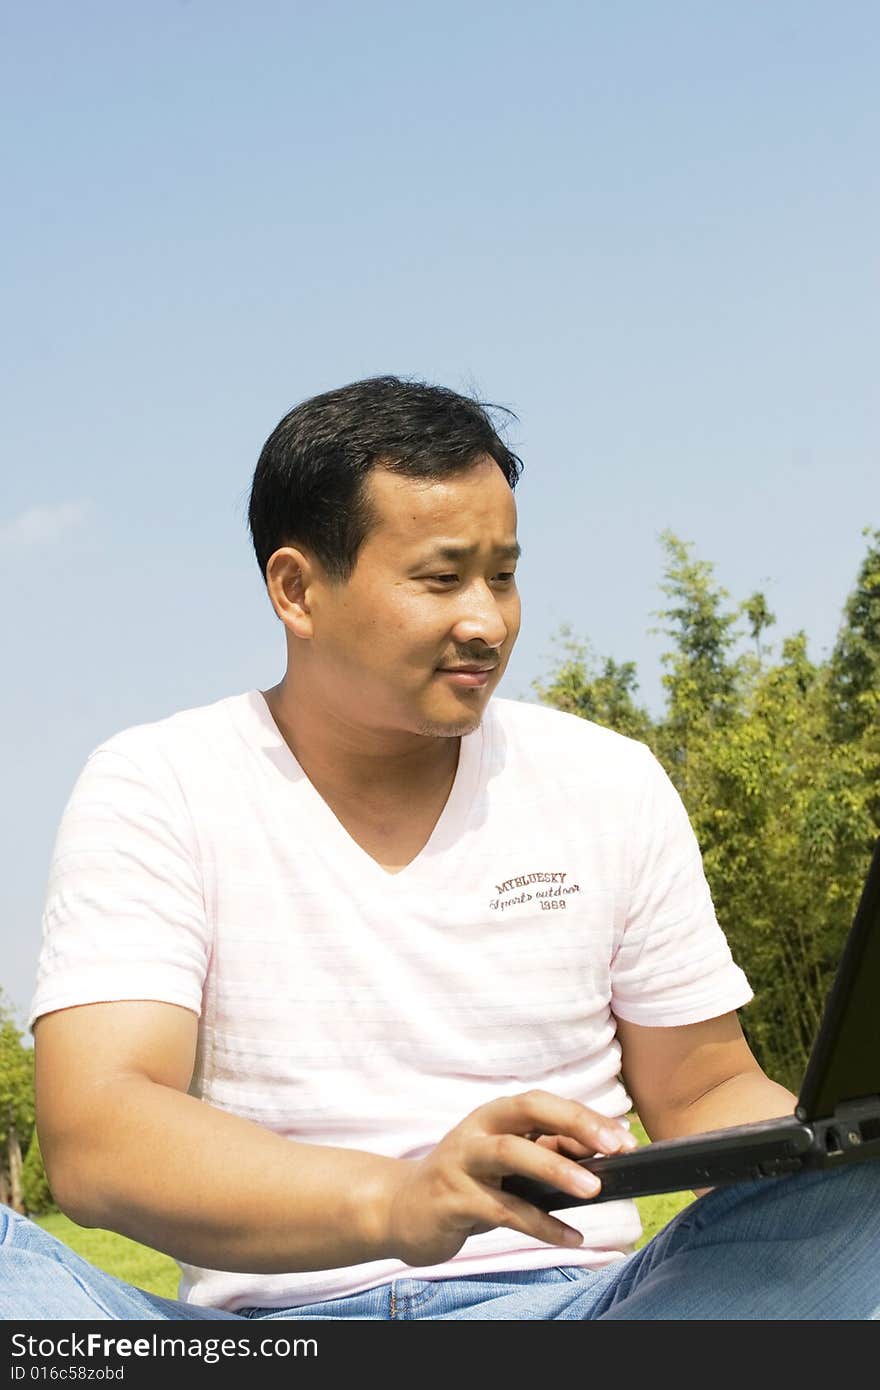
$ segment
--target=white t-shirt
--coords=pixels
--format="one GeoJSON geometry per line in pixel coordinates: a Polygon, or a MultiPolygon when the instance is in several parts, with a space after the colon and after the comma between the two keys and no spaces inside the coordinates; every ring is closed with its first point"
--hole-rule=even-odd
{"type": "MultiPolygon", "coordinates": [[[[478,730],[463,738],[453,790],[426,846],[401,873],[385,872],[345,831],[284,742],[261,692],[254,690],[119,732],[90,753],[63,813],[49,873],[37,985],[28,1022],[49,1011],[96,1001],[152,999],[184,1006],[200,1016],[192,1095],[292,1139],[412,1158],[423,1156],[475,1106],[535,1086],[579,1101],[610,1117],[623,1117],[632,1105],[622,1084],[614,1015],[639,1025],[674,1026],[714,1017],[747,1004],[753,994],[716,920],[695,837],[678,794],[648,747],[587,721],[542,706],[493,698],[478,730]]],[[[584,1247],[561,1249],[501,1228],[469,1239],[451,1262],[419,1270],[394,1259],[311,1273],[247,1274],[182,1266],[180,1297],[196,1305],[290,1307],[367,1288],[401,1276],[426,1278],[561,1264],[598,1267],[627,1253],[642,1231],[634,1202],[615,1201],[565,1210],[565,1220],[586,1232],[584,1247]]]]}

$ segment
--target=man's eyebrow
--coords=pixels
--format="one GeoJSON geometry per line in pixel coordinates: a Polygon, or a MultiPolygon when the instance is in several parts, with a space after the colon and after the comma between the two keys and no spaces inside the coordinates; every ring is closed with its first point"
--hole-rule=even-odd
{"type": "MultiPolygon", "coordinates": [[[[425,553],[425,561],[440,559],[453,562],[468,559],[476,553],[479,548],[476,544],[470,547],[449,545],[441,545],[425,553]]],[[[517,543],[501,544],[494,547],[494,553],[507,558],[518,559],[522,553],[521,546],[517,543]]]]}

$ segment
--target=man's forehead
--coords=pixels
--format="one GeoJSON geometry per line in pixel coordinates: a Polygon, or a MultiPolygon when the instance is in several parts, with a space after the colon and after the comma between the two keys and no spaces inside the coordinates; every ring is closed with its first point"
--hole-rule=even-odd
{"type": "Polygon", "coordinates": [[[516,509],[512,492],[500,468],[488,457],[465,471],[438,477],[411,477],[380,466],[373,469],[368,478],[367,492],[372,505],[376,530],[395,533],[400,541],[447,549],[474,545],[474,536],[467,533],[477,527],[484,536],[488,527],[509,550],[515,549],[516,509]]]}

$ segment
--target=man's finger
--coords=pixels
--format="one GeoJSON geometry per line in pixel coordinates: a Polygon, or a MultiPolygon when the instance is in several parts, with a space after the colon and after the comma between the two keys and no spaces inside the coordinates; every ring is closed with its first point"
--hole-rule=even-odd
{"type": "Polygon", "coordinates": [[[474,1145],[467,1162],[467,1171],[475,1180],[497,1184],[505,1177],[514,1174],[531,1178],[551,1185],[571,1195],[585,1200],[595,1197],[602,1187],[599,1179],[589,1170],[547,1146],[540,1145],[517,1135],[506,1134],[497,1136],[485,1136],[474,1145]]]}
{"type": "Polygon", "coordinates": [[[637,1142],[627,1129],[617,1121],[601,1115],[576,1101],[565,1099],[538,1088],[509,1097],[501,1097],[484,1105],[470,1117],[491,1133],[525,1136],[536,1132],[548,1135],[563,1136],[583,1145],[588,1153],[611,1153],[635,1147],[637,1142]]]}

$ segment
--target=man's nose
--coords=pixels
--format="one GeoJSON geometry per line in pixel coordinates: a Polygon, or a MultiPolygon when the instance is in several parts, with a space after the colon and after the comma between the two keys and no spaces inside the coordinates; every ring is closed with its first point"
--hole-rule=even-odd
{"type": "Polygon", "coordinates": [[[463,603],[453,631],[454,639],[463,646],[470,641],[479,641],[490,647],[499,647],[508,636],[508,625],[495,594],[486,583],[470,585],[463,595],[463,603]]]}

